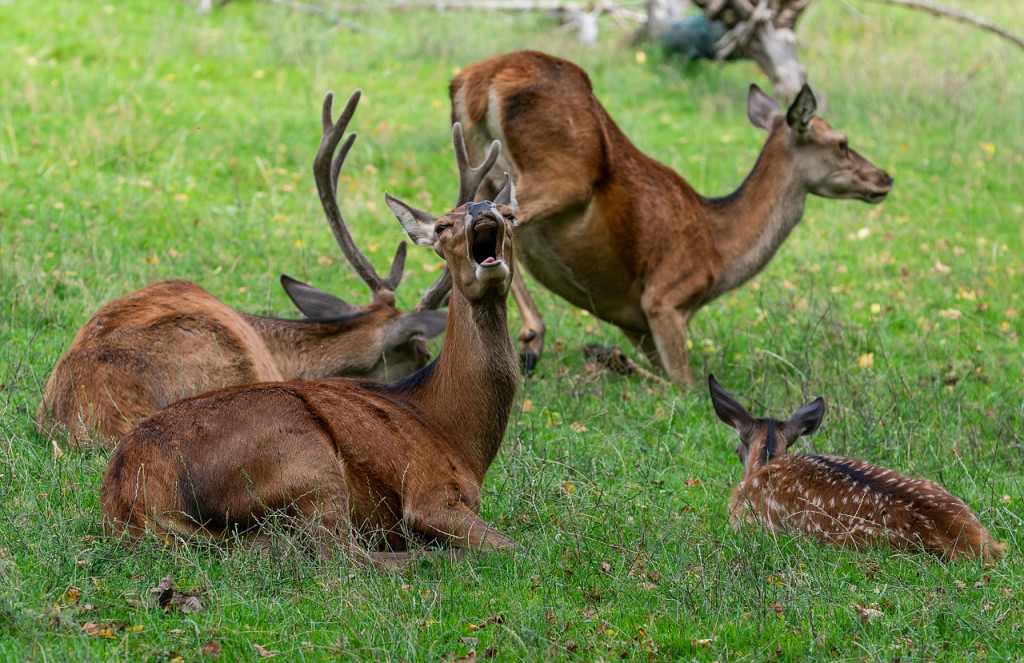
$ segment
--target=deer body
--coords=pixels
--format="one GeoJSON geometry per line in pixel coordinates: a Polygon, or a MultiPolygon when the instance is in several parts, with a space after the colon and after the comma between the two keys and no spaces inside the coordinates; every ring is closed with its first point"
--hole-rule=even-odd
{"type": "Polygon", "coordinates": [[[404,377],[430,360],[424,338],[435,335],[444,326],[444,313],[432,311],[406,316],[392,306],[376,305],[340,311],[336,318],[289,320],[251,315],[232,309],[195,283],[182,280],[160,281],[105,304],[77,333],[67,353],[59,359],[49,379],[35,421],[44,433],[65,429],[79,445],[93,432],[105,441],[117,440],[138,420],[178,399],[227,386],[294,378],[309,379],[333,376],[404,377]]]}
{"type": "Polygon", "coordinates": [[[815,432],[825,411],[822,398],[799,408],[789,420],[754,419],[710,376],[709,384],[716,412],[723,421],[736,429],[742,442],[737,451],[744,464],[744,476],[730,498],[730,518],[734,526],[748,523],[791,534],[805,534],[835,545],[863,548],[886,541],[894,548],[920,548],[945,558],[977,557],[991,560],[1003,556],[1003,545],[995,541],[968,505],[931,480],[909,477],[877,465],[838,456],[788,454],[787,447],[800,436],[815,432]]]}
{"type": "MultiPolygon", "coordinates": [[[[386,565],[401,559],[410,541],[447,541],[459,547],[483,550],[515,545],[480,518],[480,487],[503,439],[519,379],[516,357],[507,328],[507,296],[513,273],[514,193],[510,177],[495,201],[469,204],[461,193],[456,209],[437,219],[388,196],[386,202],[418,245],[433,247],[444,259],[453,284],[444,346],[435,362],[393,384],[344,379],[248,385],[180,401],[145,419],[127,433],[113,453],[103,481],[102,502],[106,530],[114,534],[136,536],[148,531],[172,540],[198,535],[219,537],[233,530],[257,529],[269,514],[291,515],[298,528],[334,538],[347,551],[369,548],[370,560],[386,565]]],[[[454,130],[464,190],[476,191],[478,181],[468,188],[460,127],[454,130]]],[[[336,143],[337,126],[330,126],[330,96],[324,110],[324,134],[336,143]]]]}
{"type": "Polygon", "coordinates": [[[308,379],[341,376],[393,379],[405,376],[424,366],[430,358],[426,341],[444,329],[445,313],[433,310],[440,300],[421,301],[420,310],[406,314],[395,307],[395,291],[402,277],[406,251],[405,242],[399,244],[389,277],[382,279],[354,244],[338,207],[336,185],[339,172],[356,136],[351,133],[333,162],[334,152],[360,97],[359,90],[351,96],[333,135],[339,140],[322,142],[314,162],[314,175],[327,220],[347,260],[372,290],[371,304],[358,306],[283,275],[280,282],[294,303],[308,318],[300,321],[250,315],[233,309],[194,283],[181,280],[161,281],[107,303],[77,333],[67,353],[59,359],[48,381],[36,418],[36,426],[45,436],[65,430],[73,444],[80,445],[94,434],[110,447],[138,420],[180,398],[228,386],[293,378],[308,379]]]}
{"type": "MultiPolygon", "coordinates": [[[[686,327],[693,314],[712,299],[746,282],[766,265],[802,217],[807,194],[880,202],[892,187],[892,178],[847,147],[845,136],[814,116],[815,98],[807,87],[785,113],[755,85],[751,87],[747,111],[752,123],[770,133],[758,161],[740,188],[725,198],[704,198],[675,172],[643,154],[628,140],[595,97],[588,75],[572,63],[537,52],[519,52],[495,57],[466,67],[451,83],[452,119],[465,124],[469,148],[479,150],[491,139],[501,139],[504,152],[478,195],[486,196],[497,187],[501,171],[514,173],[520,205],[516,238],[518,258],[536,279],[558,295],[616,325],[679,385],[693,383],[686,346],[686,327]]],[[[523,314],[521,358],[528,367],[541,355],[545,326],[521,279],[516,280],[512,291],[523,314]]]]}

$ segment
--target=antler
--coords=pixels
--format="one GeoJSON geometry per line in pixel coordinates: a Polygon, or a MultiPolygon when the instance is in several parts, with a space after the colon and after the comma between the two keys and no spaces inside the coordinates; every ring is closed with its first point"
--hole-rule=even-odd
{"type": "MultiPolygon", "coordinates": [[[[473,200],[481,184],[500,154],[501,144],[499,140],[493,140],[481,165],[475,167],[471,167],[461,122],[454,122],[452,129],[453,141],[457,165],[460,177],[460,185],[456,208],[473,200]]],[[[415,310],[436,309],[443,303],[452,286],[451,276],[446,264],[437,280],[430,286],[417,305],[415,310]]]]}
{"type": "Polygon", "coordinates": [[[337,202],[337,185],[343,163],[356,138],[356,133],[349,134],[335,157],[335,151],[354,113],[361,96],[361,89],[356,89],[349,98],[336,123],[332,121],[333,92],[327,92],[324,101],[322,115],[322,139],[313,163],[313,172],[322,206],[336,240],[347,259],[360,277],[370,287],[373,301],[394,305],[395,299],[394,292],[402,279],[406,255],[406,242],[401,242],[396,251],[388,278],[382,280],[369,261],[358,248],[347,228],[337,202]]]}

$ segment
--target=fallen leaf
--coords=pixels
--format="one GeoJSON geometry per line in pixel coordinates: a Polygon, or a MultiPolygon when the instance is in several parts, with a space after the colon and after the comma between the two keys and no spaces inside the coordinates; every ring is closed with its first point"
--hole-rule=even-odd
{"type": "Polygon", "coordinates": [[[952,268],[948,266],[937,260],[934,264],[934,268],[937,273],[944,275],[950,275],[952,272],[952,268]]]}
{"type": "Polygon", "coordinates": [[[221,651],[221,647],[218,641],[212,640],[203,645],[202,650],[201,649],[203,656],[209,657],[215,659],[219,658],[221,651]]]}
{"type": "Polygon", "coordinates": [[[167,611],[175,607],[187,614],[203,612],[204,607],[196,594],[188,594],[178,591],[174,586],[172,576],[166,576],[160,580],[157,587],[151,589],[150,594],[155,605],[167,611]]]}
{"type": "Polygon", "coordinates": [[[685,485],[688,487],[698,487],[702,485],[702,481],[698,478],[692,478],[685,481],[685,485]]]}
{"type": "Polygon", "coordinates": [[[601,571],[604,573],[609,574],[611,571],[611,566],[610,564],[606,562],[602,562],[601,565],[601,571]]]}
{"type": "Polygon", "coordinates": [[[475,663],[479,660],[475,650],[470,650],[465,657],[458,658],[453,660],[452,663],[475,663]]]}
{"type": "Polygon", "coordinates": [[[853,603],[852,606],[865,624],[870,623],[870,620],[874,618],[884,616],[885,613],[876,608],[877,604],[872,604],[872,607],[865,606],[857,603],[853,603]]]}
{"type": "Polygon", "coordinates": [[[570,429],[579,434],[587,431],[587,428],[580,422],[572,422],[570,425],[570,429]]]}
{"type": "Polygon", "coordinates": [[[476,647],[479,643],[479,639],[474,637],[459,637],[459,641],[464,644],[471,647],[476,647]]]}
{"type": "Polygon", "coordinates": [[[281,652],[274,650],[268,650],[262,646],[258,644],[252,643],[252,648],[258,655],[264,658],[271,658],[276,656],[281,652]]]}
{"type": "Polygon", "coordinates": [[[874,366],[874,358],[873,353],[866,353],[861,355],[858,359],[858,367],[863,368],[868,368],[874,366]]]}
{"type": "Polygon", "coordinates": [[[486,649],[483,655],[486,658],[496,658],[498,654],[498,650],[496,646],[491,646],[486,649]]]}
{"type": "Polygon", "coordinates": [[[717,638],[714,637],[710,638],[706,638],[702,639],[694,638],[691,639],[691,645],[696,648],[702,648],[709,647],[717,638]]]}

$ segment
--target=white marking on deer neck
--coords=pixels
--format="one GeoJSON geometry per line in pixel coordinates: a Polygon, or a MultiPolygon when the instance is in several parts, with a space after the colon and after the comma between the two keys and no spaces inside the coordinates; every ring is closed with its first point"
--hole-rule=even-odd
{"type": "Polygon", "coordinates": [[[803,216],[807,191],[794,175],[791,160],[786,150],[781,132],[777,129],[766,145],[753,169],[741,186],[729,197],[706,201],[708,218],[713,231],[716,246],[722,258],[723,270],[707,299],[712,299],[743,284],[766,266],[803,216]]]}

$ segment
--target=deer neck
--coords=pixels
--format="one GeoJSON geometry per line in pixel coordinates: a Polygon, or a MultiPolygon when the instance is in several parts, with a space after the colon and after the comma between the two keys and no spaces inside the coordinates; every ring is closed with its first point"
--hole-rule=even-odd
{"type": "Polygon", "coordinates": [[[377,352],[367,352],[365,357],[353,352],[358,347],[377,347],[367,342],[359,343],[355,336],[361,333],[374,334],[373,326],[363,324],[372,311],[365,311],[336,319],[319,321],[309,320],[291,320],[243,314],[251,327],[258,333],[280,374],[279,379],[301,378],[305,380],[344,375],[352,375],[371,370],[380,357],[377,352]]]}
{"type": "Polygon", "coordinates": [[[508,328],[507,315],[507,296],[496,293],[482,302],[469,302],[454,288],[451,297],[444,344],[435,362],[420,372],[428,375],[426,383],[410,375],[410,382],[421,382],[409,397],[440,430],[447,432],[455,447],[454,451],[468,460],[478,474],[477,481],[482,481],[504,438],[519,381],[519,369],[508,328]]]}
{"type": "Polygon", "coordinates": [[[794,173],[791,148],[788,144],[789,135],[783,122],[775,126],[764,146],[753,169],[738,189],[727,197],[705,200],[708,219],[723,266],[722,272],[708,299],[740,286],[764,268],[803,216],[807,191],[794,173]]]}

